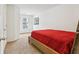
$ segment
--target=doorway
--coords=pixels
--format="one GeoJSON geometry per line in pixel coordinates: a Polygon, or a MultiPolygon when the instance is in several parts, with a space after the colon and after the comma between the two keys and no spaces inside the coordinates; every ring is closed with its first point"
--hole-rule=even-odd
{"type": "Polygon", "coordinates": [[[21,15],[20,18],[20,33],[24,33],[31,32],[33,29],[33,16],[31,15],[21,15]]]}

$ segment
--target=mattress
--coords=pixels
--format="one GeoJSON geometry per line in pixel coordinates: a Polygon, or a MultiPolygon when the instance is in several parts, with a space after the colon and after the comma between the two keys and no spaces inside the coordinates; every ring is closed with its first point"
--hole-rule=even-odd
{"type": "Polygon", "coordinates": [[[32,37],[44,44],[49,47],[53,49],[59,53],[63,54],[67,54],[71,52],[71,50],[75,36],[75,33],[74,32],[70,32],[58,30],[53,30],[47,29],[49,30],[40,30],[32,31],[31,36],[32,37]]]}

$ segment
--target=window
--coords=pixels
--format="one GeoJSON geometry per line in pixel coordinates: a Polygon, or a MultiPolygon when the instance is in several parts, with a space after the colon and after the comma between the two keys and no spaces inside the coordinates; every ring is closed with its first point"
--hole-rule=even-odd
{"type": "Polygon", "coordinates": [[[23,20],[23,29],[24,29],[28,28],[27,23],[28,25],[28,21],[27,17],[24,17],[23,20]]]}
{"type": "Polygon", "coordinates": [[[39,17],[35,17],[34,20],[34,25],[39,25],[39,17]]]}

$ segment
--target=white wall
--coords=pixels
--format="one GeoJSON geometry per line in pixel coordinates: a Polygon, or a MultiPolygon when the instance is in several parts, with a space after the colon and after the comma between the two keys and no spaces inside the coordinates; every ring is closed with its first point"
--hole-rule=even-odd
{"type": "Polygon", "coordinates": [[[13,5],[7,5],[7,32],[8,30],[7,36],[7,40],[8,42],[13,41],[19,39],[19,28],[20,30],[19,23],[20,19],[19,16],[20,18],[19,13],[19,9],[13,5]]]}
{"type": "Polygon", "coordinates": [[[44,12],[40,15],[40,28],[38,29],[45,29],[49,28],[59,30],[72,31],[76,31],[76,29],[79,17],[79,5],[60,5],[58,6],[57,6],[48,10],[44,12]]]}

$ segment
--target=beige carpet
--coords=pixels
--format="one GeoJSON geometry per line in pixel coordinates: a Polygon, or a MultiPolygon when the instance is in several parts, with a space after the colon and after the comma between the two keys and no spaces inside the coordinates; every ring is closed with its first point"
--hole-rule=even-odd
{"type": "Polygon", "coordinates": [[[5,52],[3,53],[8,54],[40,54],[42,53],[33,46],[28,43],[28,36],[31,34],[28,33],[26,34],[22,34],[20,35],[20,39],[18,39],[18,40],[7,44],[6,49],[5,47],[5,52]]]}

